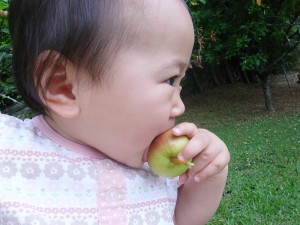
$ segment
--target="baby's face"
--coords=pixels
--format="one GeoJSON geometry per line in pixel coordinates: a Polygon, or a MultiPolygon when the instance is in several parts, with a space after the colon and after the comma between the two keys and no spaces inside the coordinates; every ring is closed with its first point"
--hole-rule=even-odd
{"type": "Polygon", "coordinates": [[[110,70],[111,79],[106,80],[99,88],[87,89],[82,98],[81,118],[83,133],[79,140],[100,150],[111,157],[125,164],[136,167],[142,165],[143,158],[151,142],[157,135],[174,126],[175,118],[183,113],[185,108],[180,96],[180,81],[185,74],[189,61],[194,41],[193,26],[188,11],[179,0],[154,0],[149,9],[152,18],[144,34],[144,39],[130,48],[120,52],[110,70]]]}

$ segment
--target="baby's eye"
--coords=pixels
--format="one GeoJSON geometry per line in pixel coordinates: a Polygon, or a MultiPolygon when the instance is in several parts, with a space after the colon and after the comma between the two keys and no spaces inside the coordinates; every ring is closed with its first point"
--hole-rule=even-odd
{"type": "Polygon", "coordinates": [[[172,86],[174,85],[175,81],[176,81],[180,78],[179,77],[177,74],[176,76],[174,76],[165,81],[166,83],[172,86]]]}

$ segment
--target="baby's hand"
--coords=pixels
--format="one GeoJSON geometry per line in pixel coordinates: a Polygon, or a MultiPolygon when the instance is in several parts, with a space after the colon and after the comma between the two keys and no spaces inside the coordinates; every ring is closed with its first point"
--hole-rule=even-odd
{"type": "Polygon", "coordinates": [[[222,171],[226,168],[228,164],[230,159],[230,155],[228,149],[223,141],[214,134],[204,129],[198,129],[194,124],[190,123],[181,123],[173,128],[173,133],[175,136],[179,136],[183,135],[187,136],[190,140],[185,147],[183,151],[179,154],[178,158],[181,160],[188,160],[193,158],[193,163],[196,165],[186,173],[180,176],[179,180],[180,184],[185,183],[189,177],[193,177],[196,182],[200,182],[214,176],[222,171]]]}

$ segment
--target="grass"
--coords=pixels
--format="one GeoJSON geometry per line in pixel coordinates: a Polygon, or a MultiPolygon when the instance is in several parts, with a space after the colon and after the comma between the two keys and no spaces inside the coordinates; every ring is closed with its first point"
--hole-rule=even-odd
{"type": "Polygon", "coordinates": [[[222,138],[227,144],[231,152],[231,157],[230,170],[228,182],[222,203],[218,213],[211,224],[292,224],[290,225],[300,224],[299,209],[300,205],[300,184],[299,180],[300,168],[300,160],[299,156],[300,144],[299,139],[300,115],[277,115],[246,122],[239,124],[228,125],[217,127],[212,130],[222,138]]]}
{"type": "Polygon", "coordinates": [[[181,120],[194,122],[199,126],[209,128],[225,141],[231,153],[231,158],[228,181],[220,207],[215,217],[211,220],[210,225],[239,224],[288,224],[293,225],[300,224],[300,150],[300,128],[299,87],[292,90],[284,88],[276,90],[275,95],[278,112],[273,114],[264,113],[263,99],[259,98],[260,93],[258,89],[248,86],[238,86],[234,94],[232,88],[226,88],[213,90],[208,93],[192,97],[192,99],[186,99],[187,113],[181,120]],[[224,101],[220,101],[222,97],[224,101]]]}

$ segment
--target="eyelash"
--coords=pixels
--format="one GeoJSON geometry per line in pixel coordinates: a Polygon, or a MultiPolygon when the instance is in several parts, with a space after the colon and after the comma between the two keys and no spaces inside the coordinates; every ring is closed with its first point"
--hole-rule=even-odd
{"type": "Polygon", "coordinates": [[[177,79],[181,76],[178,75],[176,75],[172,77],[165,81],[166,83],[172,86],[173,86],[174,83],[176,79],[177,79]]]}

